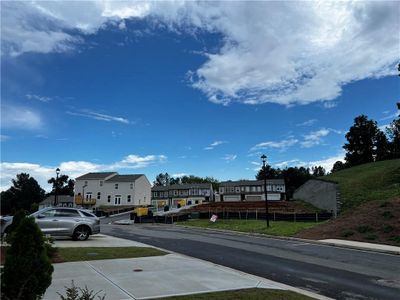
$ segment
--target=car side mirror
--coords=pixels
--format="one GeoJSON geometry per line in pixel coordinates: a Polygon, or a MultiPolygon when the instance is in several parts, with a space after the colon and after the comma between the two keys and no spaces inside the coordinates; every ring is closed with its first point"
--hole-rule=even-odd
{"type": "Polygon", "coordinates": [[[45,218],[45,215],[41,214],[39,214],[38,216],[37,214],[37,219],[40,219],[45,218]]]}

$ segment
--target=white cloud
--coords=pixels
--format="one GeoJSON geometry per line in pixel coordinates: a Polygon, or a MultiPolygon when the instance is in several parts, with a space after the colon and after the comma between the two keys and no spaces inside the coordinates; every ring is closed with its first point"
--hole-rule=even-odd
{"type": "Polygon", "coordinates": [[[319,144],[322,142],[322,138],[326,136],[330,133],[330,130],[324,128],[320,129],[321,130],[311,132],[308,134],[304,136],[304,140],[301,142],[301,146],[305,148],[309,148],[319,144]]]}
{"type": "Polygon", "coordinates": [[[396,117],[400,116],[400,112],[395,112],[395,113],[388,115],[380,119],[380,121],[388,120],[398,118],[396,117]]]}
{"type": "Polygon", "coordinates": [[[42,119],[39,113],[32,109],[27,107],[19,106],[15,106],[5,105],[1,107],[1,128],[7,128],[20,129],[35,130],[41,128],[43,124],[42,119]]]}
{"type": "Polygon", "coordinates": [[[175,173],[170,176],[176,178],[179,177],[187,176],[190,174],[184,173],[175,173]]]}
{"type": "Polygon", "coordinates": [[[296,124],[296,126],[300,127],[301,126],[311,126],[317,122],[317,119],[312,119],[305,121],[301,123],[296,124]]]}
{"type": "Polygon", "coordinates": [[[231,162],[235,160],[236,160],[237,156],[236,154],[227,154],[223,157],[221,158],[227,162],[231,162]]]}
{"type": "Polygon", "coordinates": [[[92,111],[86,110],[81,110],[77,112],[69,111],[65,112],[70,115],[84,117],[96,120],[104,121],[109,122],[113,121],[125,124],[129,124],[131,122],[127,119],[122,117],[118,117],[100,113],[92,111]]]}
{"type": "Polygon", "coordinates": [[[297,139],[291,138],[289,139],[288,139],[280,141],[268,141],[260,143],[254,146],[249,150],[251,151],[255,151],[263,149],[267,149],[271,148],[276,149],[281,149],[279,150],[284,151],[288,148],[298,143],[299,142],[297,139]]]}
{"type": "Polygon", "coordinates": [[[337,102],[333,101],[326,101],[324,102],[323,103],[323,107],[327,109],[331,109],[337,106],[338,104],[337,102]]]}
{"type": "Polygon", "coordinates": [[[27,99],[32,100],[36,100],[42,102],[49,102],[53,99],[51,97],[43,96],[32,94],[27,94],[25,95],[27,99]]]}
{"type": "Polygon", "coordinates": [[[2,135],[1,133],[0,138],[0,142],[2,142],[6,141],[10,139],[10,136],[6,135],[2,135]]]}
{"type": "Polygon", "coordinates": [[[399,2],[380,1],[326,2],[318,1],[298,2],[290,1],[272,2],[268,1],[248,2],[203,2],[186,1],[172,2],[158,1],[150,2],[116,1],[24,1],[2,2],[2,54],[18,55],[27,52],[39,52],[44,53],[70,51],[82,43],[84,35],[96,33],[99,29],[111,24],[124,30],[123,19],[150,17],[152,24],[161,24],[173,31],[195,34],[198,30],[219,33],[223,36],[222,45],[215,53],[203,53],[208,60],[196,70],[190,70],[191,84],[205,93],[210,101],[223,104],[234,102],[257,104],[269,102],[290,105],[323,101],[323,107],[330,108],[338,104],[333,100],[341,94],[343,86],[349,83],[367,78],[376,78],[396,74],[395,65],[398,61],[398,52],[400,19],[398,18],[399,2]]]}
{"type": "Polygon", "coordinates": [[[205,150],[211,150],[220,145],[227,143],[227,141],[216,141],[212,143],[208,146],[203,149],[205,150]]]}
{"type": "Polygon", "coordinates": [[[151,165],[164,162],[167,158],[165,155],[150,155],[142,156],[131,154],[120,161],[109,164],[98,164],[86,161],[70,161],[62,162],[57,166],[46,166],[38,164],[25,162],[2,162],[0,165],[1,174],[2,174],[0,181],[0,190],[7,190],[11,185],[11,180],[19,173],[23,172],[28,173],[37,180],[42,187],[47,190],[51,189],[50,185],[46,181],[55,175],[55,171],[57,167],[60,168],[62,174],[68,175],[71,178],[75,178],[88,172],[111,171],[109,170],[117,171],[120,169],[136,169],[145,168],[151,165]]]}
{"type": "Polygon", "coordinates": [[[284,168],[297,166],[298,167],[306,167],[311,168],[317,166],[322,166],[329,173],[333,166],[336,161],[340,161],[344,162],[344,153],[341,153],[336,155],[325,159],[313,161],[305,161],[298,159],[294,159],[277,163],[274,164],[274,167],[283,169],[284,168]]]}

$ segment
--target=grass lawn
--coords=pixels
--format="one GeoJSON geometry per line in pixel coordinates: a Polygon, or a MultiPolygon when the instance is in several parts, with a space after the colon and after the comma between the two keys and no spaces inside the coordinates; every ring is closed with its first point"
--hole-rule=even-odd
{"type": "Polygon", "coordinates": [[[270,226],[271,227],[267,228],[265,220],[224,220],[220,219],[213,223],[206,219],[199,220],[193,220],[182,222],[177,223],[178,225],[197,226],[195,227],[211,228],[231,230],[243,232],[260,233],[278,236],[292,236],[301,231],[307,229],[314,227],[322,223],[310,222],[299,222],[275,221],[270,221],[270,226]]]}
{"type": "Polygon", "coordinates": [[[253,288],[251,289],[245,289],[233,291],[229,291],[209,293],[190,295],[180,296],[176,296],[164,298],[159,298],[157,299],[174,300],[206,300],[210,299],[217,300],[234,300],[241,299],[245,300],[249,299],[262,300],[305,300],[314,299],[303,295],[289,291],[276,290],[270,289],[253,288]]]}
{"type": "Polygon", "coordinates": [[[58,248],[54,258],[53,262],[66,262],[81,261],[92,260],[109,259],[128,258],[132,258],[154,256],[166,255],[167,253],[154,248],[146,247],[86,247],[82,248],[74,247],[69,248],[58,248]]]}
{"type": "Polygon", "coordinates": [[[361,165],[347,169],[342,170],[321,178],[336,181],[339,183],[339,187],[342,199],[342,210],[345,211],[354,208],[363,203],[373,200],[389,200],[400,196],[400,159],[393,160],[381,161],[361,165]]]}

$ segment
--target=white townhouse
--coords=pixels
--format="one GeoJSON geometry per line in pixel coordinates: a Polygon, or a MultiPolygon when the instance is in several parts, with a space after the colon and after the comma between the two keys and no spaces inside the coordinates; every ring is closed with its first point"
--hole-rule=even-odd
{"type": "MultiPolygon", "coordinates": [[[[264,182],[263,180],[241,180],[239,181],[231,181],[221,182],[219,186],[219,197],[217,197],[216,201],[261,201],[265,201],[264,182]]],[[[285,183],[283,179],[267,179],[267,199],[270,201],[274,201],[285,200],[285,183]]]]}
{"type": "Polygon", "coordinates": [[[120,175],[115,172],[91,172],[76,178],[74,193],[75,195],[75,204],[79,206],[90,207],[127,205],[136,206],[146,206],[151,204],[151,185],[147,178],[144,174],[138,174],[120,175]],[[83,199],[83,206],[82,203],[82,197],[83,199]]]}

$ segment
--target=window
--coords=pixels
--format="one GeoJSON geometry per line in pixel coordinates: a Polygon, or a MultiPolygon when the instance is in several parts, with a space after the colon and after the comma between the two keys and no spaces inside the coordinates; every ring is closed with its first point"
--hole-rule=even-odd
{"type": "Polygon", "coordinates": [[[255,192],[256,191],[256,187],[254,186],[252,186],[251,189],[252,192],[255,192]]]}
{"type": "Polygon", "coordinates": [[[95,217],[95,215],[84,211],[80,211],[84,216],[89,217],[95,217]]]}
{"type": "Polygon", "coordinates": [[[101,193],[99,191],[97,194],[97,199],[100,200],[101,198],[101,193]]]}
{"type": "Polygon", "coordinates": [[[115,184],[115,189],[118,189],[118,183],[115,184]]]}
{"type": "Polygon", "coordinates": [[[240,191],[240,187],[235,187],[236,194],[237,193],[241,192],[240,191]]]}
{"type": "Polygon", "coordinates": [[[121,196],[119,195],[115,195],[114,201],[114,205],[120,205],[121,203],[121,196]]]}
{"type": "Polygon", "coordinates": [[[178,195],[178,191],[176,190],[174,190],[174,195],[178,195]]]}
{"type": "Polygon", "coordinates": [[[109,194],[107,197],[107,201],[110,202],[111,202],[111,196],[109,194]]]}
{"type": "Polygon", "coordinates": [[[57,217],[80,217],[80,215],[78,211],[74,209],[57,209],[55,215],[57,217]]]}
{"type": "Polygon", "coordinates": [[[130,183],[130,189],[133,189],[133,183],[130,183]]]}
{"type": "Polygon", "coordinates": [[[245,189],[246,192],[250,192],[250,187],[248,186],[246,186],[245,189]]]}
{"type": "Polygon", "coordinates": [[[257,191],[260,192],[261,190],[261,186],[257,186],[257,191]]]}
{"type": "Polygon", "coordinates": [[[103,186],[103,181],[100,181],[99,184],[101,186],[103,186]]]}
{"type": "Polygon", "coordinates": [[[224,187],[220,187],[219,190],[219,191],[221,194],[224,193],[224,187]]]}
{"type": "Polygon", "coordinates": [[[87,185],[88,183],[88,181],[85,181],[84,184],[87,185]]]}
{"type": "Polygon", "coordinates": [[[92,197],[92,193],[91,192],[87,192],[86,195],[86,200],[90,200],[92,197]]]}
{"type": "Polygon", "coordinates": [[[245,191],[245,187],[243,186],[241,186],[241,192],[244,192],[245,191]]]}
{"type": "Polygon", "coordinates": [[[131,202],[131,195],[128,195],[127,198],[127,202],[131,202]]]}
{"type": "Polygon", "coordinates": [[[51,217],[55,216],[56,212],[56,210],[55,209],[49,210],[48,210],[40,214],[46,217],[51,217]]]}

